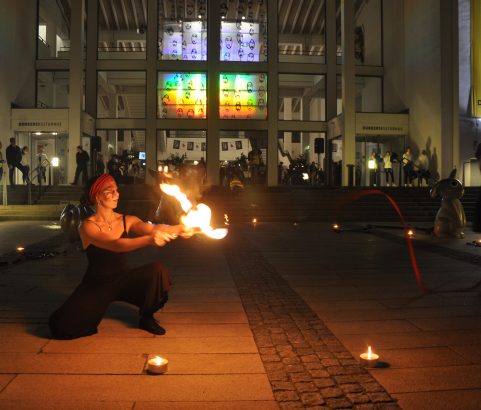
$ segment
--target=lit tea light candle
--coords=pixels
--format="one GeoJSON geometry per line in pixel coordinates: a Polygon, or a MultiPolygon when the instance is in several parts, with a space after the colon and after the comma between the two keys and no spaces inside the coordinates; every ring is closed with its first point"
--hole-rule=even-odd
{"type": "Polygon", "coordinates": [[[335,222],[332,226],[332,229],[337,232],[339,232],[340,228],[341,227],[337,224],[335,222]]]}
{"type": "Polygon", "coordinates": [[[379,355],[372,352],[371,346],[368,346],[368,350],[367,353],[363,353],[360,355],[361,363],[361,364],[365,365],[369,367],[375,367],[379,359],[379,355]]]}
{"type": "Polygon", "coordinates": [[[408,229],[406,233],[409,238],[413,238],[415,235],[415,231],[412,229],[408,229]]]}
{"type": "Polygon", "coordinates": [[[25,247],[21,246],[17,246],[16,248],[16,252],[21,253],[25,251],[25,247]]]}
{"type": "Polygon", "coordinates": [[[257,224],[257,218],[253,218],[252,220],[252,224],[255,228],[257,224]]]}
{"type": "Polygon", "coordinates": [[[148,359],[147,364],[147,372],[153,374],[161,374],[165,373],[168,369],[168,360],[159,356],[155,356],[153,357],[148,359]]]}

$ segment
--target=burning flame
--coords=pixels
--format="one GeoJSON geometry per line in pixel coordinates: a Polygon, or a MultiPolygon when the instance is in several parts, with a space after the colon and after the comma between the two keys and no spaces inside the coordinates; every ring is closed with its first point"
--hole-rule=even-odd
{"type": "Polygon", "coordinates": [[[198,229],[207,236],[213,239],[222,239],[226,236],[228,231],[226,228],[214,229],[210,226],[211,216],[211,209],[206,205],[201,203],[194,209],[192,204],[185,194],[180,189],[177,185],[165,184],[161,184],[160,187],[162,191],[168,195],[175,197],[179,202],[183,211],[187,214],[181,218],[181,221],[185,226],[198,229]]]}
{"type": "Polygon", "coordinates": [[[159,366],[166,363],[168,361],[162,357],[156,356],[149,361],[149,362],[157,366],[159,366]]]}
{"type": "Polygon", "coordinates": [[[372,351],[371,346],[368,346],[367,359],[370,360],[372,359],[372,351]]]}
{"type": "Polygon", "coordinates": [[[229,218],[227,214],[224,214],[224,225],[228,226],[229,224],[229,218]]]}

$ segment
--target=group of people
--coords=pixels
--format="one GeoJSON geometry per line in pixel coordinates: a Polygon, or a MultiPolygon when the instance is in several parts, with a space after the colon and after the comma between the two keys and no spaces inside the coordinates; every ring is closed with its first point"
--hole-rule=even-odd
{"type": "MultiPolygon", "coordinates": [[[[4,164],[7,164],[9,175],[9,182],[12,187],[16,186],[15,171],[17,168],[22,174],[22,178],[23,184],[31,184],[31,176],[30,172],[31,168],[30,163],[30,154],[28,146],[21,148],[16,144],[16,140],[13,136],[10,140],[10,143],[5,152],[5,160],[2,151],[2,144],[0,141],[0,181],[2,180],[4,171],[4,164]]],[[[46,171],[48,163],[48,160],[43,147],[39,147],[39,151],[36,157],[37,163],[35,167],[37,171],[37,179],[39,184],[46,183],[46,171]]]]}
{"type": "MultiPolygon", "coordinates": [[[[413,180],[417,178],[419,188],[425,182],[427,186],[431,175],[429,169],[429,159],[426,150],[422,150],[418,157],[415,161],[412,154],[411,148],[407,147],[400,160],[403,172],[403,183],[405,187],[413,187],[413,180]]],[[[382,164],[387,186],[396,186],[395,182],[393,168],[393,163],[398,162],[398,155],[387,150],[382,157],[375,151],[372,152],[368,160],[369,178],[369,185],[376,186],[380,185],[380,169],[382,164]]]]}

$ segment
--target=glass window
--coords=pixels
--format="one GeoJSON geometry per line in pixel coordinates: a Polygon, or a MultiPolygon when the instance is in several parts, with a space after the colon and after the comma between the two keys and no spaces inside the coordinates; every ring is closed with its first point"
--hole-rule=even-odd
{"type": "Polygon", "coordinates": [[[356,112],[383,112],[382,101],[382,77],[364,77],[356,76],[356,112]]]}
{"type": "Polygon", "coordinates": [[[202,130],[157,130],[157,158],[158,166],[168,165],[171,172],[180,171],[180,164],[196,166],[205,161],[206,155],[206,131],[202,130]]]}
{"type": "MultiPolygon", "coordinates": [[[[382,13],[381,0],[373,0],[366,2],[355,2],[355,8],[354,12],[355,18],[354,41],[354,47],[355,61],[356,65],[365,65],[382,66],[382,13]]],[[[337,63],[342,64],[341,24],[341,5],[340,0],[336,0],[337,19],[336,24],[337,63]]]]}
{"type": "Polygon", "coordinates": [[[70,47],[70,20],[65,17],[71,13],[69,2],[62,2],[43,0],[39,0],[38,17],[37,59],[68,59],[70,47]]]}
{"type": "Polygon", "coordinates": [[[326,168],[325,141],[326,133],[290,131],[279,132],[278,141],[278,184],[301,185],[321,185],[326,183],[324,172],[326,168]]]}
{"type": "Polygon", "coordinates": [[[97,134],[101,139],[101,147],[96,160],[96,169],[99,174],[103,164],[106,172],[114,176],[117,182],[124,184],[138,183],[144,180],[146,168],[146,153],[145,142],[146,134],[145,130],[133,129],[109,129],[107,130],[97,130],[97,134]]]}
{"type": "Polygon", "coordinates": [[[359,2],[359,7],[355,14],[355,25],[354,44],[355,60],[357,65],[369,65],[378,66],[382,65],[382,35],[381,0],[371,0],[367,2],[359,2]]]}
{"type": "Polygon", "coordinates": [[[221,119],[267,119],[267,75],[263,73],[255,74],[242,74],[220,73],[220,110],[219,114],[221,119]]]}
{"type": "Polygon", "coordinates": [[[99,71],[97,81],[98,92],[97,97],[97,118],[145,118],[146,92],[146,76],[145,72],[139,71],[99,71]]]}
{"type": "Polygon", "coordinates": [[[64,108],[69,106],[69,71],[37,71],[37,91],[36,104],[37,108],[64,108]]]}
{"type": "Polygon", "coordinates": [[[319,121],[325,121],[325,75],[285,74],[279,74],[279,120],[286,120],[319,121]]]}
{"type": "Polygon", "coordinates": [[[104,1],[99,1],[98,32],[98,59],[146,59],[147,6],[145,1],[141,0],[131,0],[129,1],[112,1],[108,2],[104,1]]]}
{"type": "Polygon", "coordinates": [[[267,176],[267,131],[259,130],[241,131],[221,130],[220,137],[220,181],[223,186],[231,188],[232,190],[241,189],[246,185],[261,184],[266,184],[267,176]]]}
{"type": "Polygon", "coordinates": [[[227,1],[222,1],[220,5],[221,20],[221,40],[220,61],[245,61],[252,62],[267,61],[267,1],[261,0],[250,0],[237,2],[227,1]]]}
{"type": "Polygon", "coordinates": [[[207,59],[207,0],[191,0],[187,1],[173,0],[159,0],[158,53],[159,60],[181,60],[198,61],[207,59]]]}
{"type": "Polygon", "coordinates": [[[284,62],[307,63],[325,63],[325,1],[297,0],[299,1],[291,1],[279,2],[278,19],[278,26],[279,34],[278,45],[279,61],[284,62]]]}
{"type": "Polygon", "coordinates": [[[157,109],[159,118],[199,119],[206,118],[206,73],[166,73],[158,72],[157,101],[157,109]]]}

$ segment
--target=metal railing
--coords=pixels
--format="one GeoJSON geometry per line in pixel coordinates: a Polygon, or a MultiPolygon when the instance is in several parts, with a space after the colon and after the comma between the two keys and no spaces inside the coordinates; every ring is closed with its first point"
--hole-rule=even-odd
{"type": "Polygon", "coordinates": [[[2,205],[8,205],[8,196],[6,175],[4,171],[2,174],[2,205]]]}
{"type": "Polygon", "coordinates": [[[36,168],[32,169],[28,176],[28,204],[31,205],[32,203],[32,183],[35,177],[38,183],[36,191],[37,191],[37,195],[35,201],[37,201],[41,198],[42,194],[42,186],[51,186],[52,182],[52,167],[50,162],[48,159],[44,158],[41,163],[38,164],[36,168]],[[47,174],[48,176],[48,185],[47,182],[47,174]],[[45,185],[43,184],[45,181],[45,185]]]}

